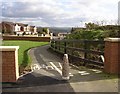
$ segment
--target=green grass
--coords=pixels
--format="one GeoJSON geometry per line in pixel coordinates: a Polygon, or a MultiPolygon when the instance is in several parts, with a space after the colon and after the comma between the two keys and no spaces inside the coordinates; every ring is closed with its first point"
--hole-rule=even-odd
{"type": "Polygon", "coordinates": [[[28,54],[28,50],[35,47],[40,46],[42,46],[48,44],[48,42],[41,42],[27,41],[3,41],[3,45],[6,46],[19,46],[18,56],[18,60],[19,66],[23,66],[24,67],[28,66],[31,62],[30,56],[28,54]]]}

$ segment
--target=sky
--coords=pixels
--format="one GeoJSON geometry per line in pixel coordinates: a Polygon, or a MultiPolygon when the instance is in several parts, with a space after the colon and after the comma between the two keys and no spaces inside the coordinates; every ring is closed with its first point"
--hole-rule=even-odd
{"type": "Polygon", "coordinates": [[[0,13],[1,13],[0,17],[2,21],[7,21],[23,23],[37,26],[48,27],[83,27],[85,23],[92,22],[99,24],[101,24],[103,21],[103,24],[117,24],[118,16],[118,3],[120,0],[8,0],[1,0],[0,6],[1,5],[0,13]]]}

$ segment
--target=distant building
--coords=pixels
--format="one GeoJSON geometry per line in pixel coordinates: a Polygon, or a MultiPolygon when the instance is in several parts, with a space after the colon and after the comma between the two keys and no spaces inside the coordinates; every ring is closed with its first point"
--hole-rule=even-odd
{"type": "Polygon", "coordinates": [[[59,34],[58,32],[58,36],[57,34],[58,39],[63,39],[68,35],[72,33],[68,32],[60,32],[59,34]]]}
{"type": "Polygon", "coordinates": [[[61,32],[63,33],[58,33],[58,37],[67,37],[65,36],[71,33],[66,32],[61,32]]]}
{"type": "Polygon", "coordinates": [[[2,22],[1,25],[1,31],[4,33],[9,34],[13,34],[15,30],[15,26],[14,28],[15,24],[11,22],[2,22]]]}
{"type": "Polygon", "coordinates": [[[37,32],[38,32],[38,36],[45,37],[52,37],[53,35],[52,31],[51,33],[48,27],[38,27],[37,32]]]}
{"type": "Polygon", "coordinates": [[[47,28],[47,31],[45,35],[46,37],[50,37],[51,36],[49,28],[47,28]]]}
{"type": "Polygon", "coordinates": [[[30,26],[27,24],[18,23],[8,22],[4,22],[0,23],[2,24],[2,32],[9,34],[15,34],[13,33],[20,34],[24,34],[22,33],[29,34],[36,34],[37,32],[37,28],[34,26],[30,26]]]}

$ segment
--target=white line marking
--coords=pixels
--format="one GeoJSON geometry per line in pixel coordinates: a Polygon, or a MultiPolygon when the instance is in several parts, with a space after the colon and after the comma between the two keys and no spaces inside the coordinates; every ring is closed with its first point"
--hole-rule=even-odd
{"type": "Polygon", "coordinates": [[[94,69],[93,69],[89,69],[94,72],[99,71],[94,69]]]}
{"type": "Polygon", "coordinates": [[[80,72],[77,72],[81,74],[87,72],[85,71],[78,71],[80,72]]]}
{"type": "Polygon", "coordinates": [[[37,64],[33,64],[31,67],[32,70],[40,70],[41,68],[41,66],[37,64]]]}
{"type": "Polygon", "coordinates": [[[96,71],[98,72],[94,72],[97,73],[102,73],[102,71],[96,71]]]}
{"type": "Polygon", "coordinates": [[[41,68],[46,68],[46,65],[44,64],[40,65],[43,67],[41,68]]]}
{"type": "Polygon", "coordinates": [[[46,69],[50,70],[54,70],[55,69],[51,66],[46,66],[46,69]]]}
{"type": "Polygon", "coordinates": [[[73,77],[75,75],[70,74],[69,76],[73,77]]]}
{"type": "Polygon", "coordinates": [[[83,75],[87,75],[91,73],[82,73],[84,74],[80,74],[83,75]]]}
{"type": "Polygon", "coordinates": [[[56,67],[53,63],[54,62],[49,62],[60,74],[61,75],[62,75],[62,71],[56,67]]]}
{"type": "Polygon", "coordinates": [[[90,70],[96,73],[101,73],[103,71],[92,69],[90,70]]]}
{"type": "Polygon", "coordinates": [[[69,76],[72,76],[70,77],[75,76],[71,73],[69,73],[69,76]]]}

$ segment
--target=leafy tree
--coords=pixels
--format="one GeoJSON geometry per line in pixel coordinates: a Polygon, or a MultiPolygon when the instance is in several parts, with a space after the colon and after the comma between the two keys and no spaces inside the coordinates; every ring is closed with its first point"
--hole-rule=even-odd
{"type": "Polygon", "coordinates": [[[91,30],[96,28],[100,25],[98,25],[94,23],[88,22],[90,23],[85,23],[86,29],[91,30]]]}
{"type": "Polygon", "coordinates": [[[71,33],[75,32],[74,31],[74,28],[72,26],[71,33]]]}
{"type": "Polygon", "coordinates": [[[47,34],[47,28],[43,28],[42,30],[43,34],[47,34]]]}
{"type": "Polygon", "coordinates": [[[96,30],[98,31],[94,30],[80,30],[82,31],[75,32],[67,36],[67,39],[92,39],[90,40],[95,39],[103,39],[104,37],[103,31],[101,30],[96,30]]]}

